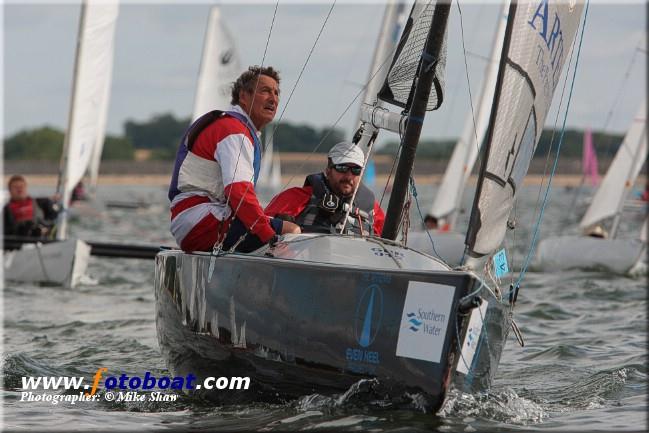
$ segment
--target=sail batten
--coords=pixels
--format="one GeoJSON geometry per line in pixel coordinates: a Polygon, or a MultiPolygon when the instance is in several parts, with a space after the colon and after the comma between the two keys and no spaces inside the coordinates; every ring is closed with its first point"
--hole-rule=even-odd
{"type": "Polygon", "coordinates": [[[510,6],[508,23],[495,96],[490,121],[488,138],[483,159],[466,241],[470,257],[479,257],[491,254],[498,248],[504,239],[508,218],[539,139],[561,72],[578,28],[583,4],[542,0],[534,3],[521,3],[513,2],[510,6]]]}

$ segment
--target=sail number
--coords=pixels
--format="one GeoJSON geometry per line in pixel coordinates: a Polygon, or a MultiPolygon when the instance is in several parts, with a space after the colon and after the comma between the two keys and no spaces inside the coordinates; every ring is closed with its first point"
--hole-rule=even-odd
{"type": "Polygon", "coordinates": [[[393,258],[398,259],[402,259],[404,258],[404,254],[398,251],[390,250],[385,249],[380,247],[374,247],[370,250],[374,252],[374,255],[382,257],[384,256],[393,258]]]}

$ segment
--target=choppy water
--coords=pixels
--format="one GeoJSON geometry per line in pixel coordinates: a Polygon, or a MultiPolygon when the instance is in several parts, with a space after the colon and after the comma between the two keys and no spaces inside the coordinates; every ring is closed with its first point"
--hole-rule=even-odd
{"type": "MultiPolygon", "coordinates": [[[[19,430],[88,430],[92,428],[118,430],[311,430],[430,431],[570,431],[641,431],[647,429],[647,281],[597,272],[528,273],[521,287],[515,318],[524,335],[526,346],[521,349],[512,336],[508,341],[493,388],[487,393],[471,395],[451,391],[439,416],[389,408],[391,403],[358,397],[372,382],[360,384],[343,395],[331,397],[309,395],[291,403],[217,407],[183,396],[174,402],[94,402],[76,403],[21,402],[21,376],[84,376],[88,382],[98,367],[107,367],[109,374],[143,375],[146,370],[157,376],[168,374],[158,348],[154,321],[153,262],[143,260],[92,258],[88,269],[96,284],[89,281],[74,290],[10,283],[4,287],[4,326],[2,363],[4,428],[19,430]]],[[[170,244],[164,188],[134,187],[103,187],[98,198],[144,200],[156,206],[140,211],[110,209],[86,214],[71,224],[71,233],[83,239],[170,244]]],[[[542,235],[575,232],[577,217],[566,212],[572,208],[572,193],[556,187],[544,220],[542,235]]],[[[538,187],[527,187],[516,210],[519,228],[515,239],[508,237],[516,266],[522,262],[529,238],[538,187]]],[[[633,213],[624,221],[623,230],[630,234],[639,227],[642,215],[633,213]]],[[[430,204],[431,188],[419,188],[422,211],[430,204]]],[[[418,217],[413,207],[411,218],[418,217]]]]}

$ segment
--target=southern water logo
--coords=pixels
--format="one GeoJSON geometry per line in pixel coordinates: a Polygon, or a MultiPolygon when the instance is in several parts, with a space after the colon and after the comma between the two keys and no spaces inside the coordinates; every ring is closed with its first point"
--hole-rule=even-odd
{"type": "Polygon", "coordinates": [[[357,305],[355,321],[355,337],[358,343],[361,347],[365,348],[371,345],[375,339],[381,323],[383,312],[383,294],[381,289],[377,284],[372,284],[366,288],[357,305]]]}
{"type": "Polygon", "coordinates": [[[416,314],[411,312],[407,314],[408,319],[409,318],[408,322],[412,325],[408,328],[414,332],[418,332],[419,328],[423,323],[423,322],[416,319],[416,314]]]}

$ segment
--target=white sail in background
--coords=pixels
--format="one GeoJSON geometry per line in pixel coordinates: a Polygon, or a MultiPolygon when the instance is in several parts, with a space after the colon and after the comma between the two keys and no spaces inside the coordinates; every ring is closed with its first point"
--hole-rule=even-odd
{"type": "Polygon", "coordinates": [[[382,105],[381,101],[377,101],[377,94],[389,70],[390,62],[392,58],[397,44],[401,35],[407,16],[405,3],[391,0],[387,2],[381,26],[379,30],[378,38],[367,78],[367,85],[364,92],[364,96],[357,115],[356,127],[360,124],[361,108],[363,103],[373,105],[377,104],[382,105]]]}
{"type": "MultiPolygon", "coordinates": [[[[91,158],[88,172],[89,178],[89,192],[93,197],[96,193],[96,189],[98,180],[99,170],[106,134],[106,130],[107,116],[109,104],[112,79],[112,65],[108,70],[108,75],[105,81],[104,96],[101,101],[102,105],[102,112],[99,116],[100,125],[97,129],[97,137],[91,158]]],[[[108,50],[107,54],[110,55],[109,64],[113,65],[114,45],[114,39],[111,39],[112,45],[108,50]]]]}
{"type": "Polygon", "coordinates": [[[582,2],[542,1],[535,2],[513,3],[509,9],[510,21],[503,51],[504,61],[499,74],[490,127],[485,160],[481,169],[466,242],[471,256],[478,257],[493,253],[501,244],[504,238],[508,219],[517,193],[520,189],[542,131],[545,120],[553,95],[578,28],[583,7],[582,2]]]}
{"type": "Polygon", "coordinates": [[[600,186],[579,225],[581,229],[585,229],[606,219],[615,216],[621,209],[624,201],[633,187],[636,179],[647,157],[646,102],[643,101],[636,114],[631,125],[626,134],[600,186]]]}
{"type": "Polygon", "coordinates": [[[461,202],[463,192],[474,165],[488,125],[490,112],[493,101],[499,64],[507,21],[508,2],[504,2],[500,13],[498,26],[495,34],[486,74],[484,78],[481,91],[476,102],[477,112],[469,112],[464,125],[461,136],[456,144],[438,191],[429,212],[433,216],[440,220],[444,219],[453,227],[456,214],[461,202]]]}
{"type": "Polygon", "coordinates": [[[282,187],[281,172],[281,164],[277,152],[274,152],[273,145],[273,138],[271,134],[267,134],[268,138],[265,146],[265,150],[262,158],[259,177],[256,187],[266,189],[275,193],[279,191],[282,187]]]}
{"type": "Polygon", "coordinates": [[[220,10],[216,5],[211,8],[206,30],[201,63],[197,86],[192,121],[208,112],[216,109],[225,110],[230,106],[232,85],[241,72],[239,56],[235,47],[234,40],[221,19],[220,10]]]}
{"type": "Polygon", "coordinates": [[[58,191],[62,198],[63,210],[60,214],[57,232],[57,239],[64,239],[67,234],[67,211],[73,189],[86,173],[98,140],[103,140],[106,122],[108,89],[111,76],[114,42],[115,26],[118,14],[118,1],[91,2],[82,3],[70,111],[64,145],[58,191]]]}

